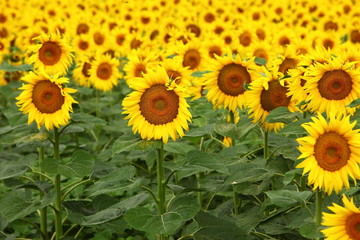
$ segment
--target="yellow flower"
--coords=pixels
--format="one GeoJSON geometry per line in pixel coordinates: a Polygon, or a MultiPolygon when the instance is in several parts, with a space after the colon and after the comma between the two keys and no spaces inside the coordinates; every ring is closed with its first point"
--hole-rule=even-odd
{"type": "Polygon", "coordinates": [[[360,210],[356,207],[354,203],[353,198],[348,199],[344,194],[342,200],[344,207],[337,204],[333,203],[333,206],[327,207],[334,213],[323,213],[323,220],[322,224],[328,228],[321,230],[324,235],[326,240],[355,240],[360,239],[360,232],[359,228],[360,220],[360,210]]]}
{"type": "Polygon", "coordinates": [[[54,75],[57,74],[61,75],[65,74],[72,61],[73,54],[71,53],[72,49],[67,43],[65,39],[60,37],[60,33],[58,32],[55,34],[43,34],[36,38],[35,39],[40,41],[40,43],[29,47],[28,52],[33,53],[28,60],[29,64],[34,64],[34,68],[39,70],[41,72],[45,72],[50,75],[54,75]]]}
{"type": "Polygon", "coordinates": [[[348,175],[355,180],[360,177],[360,170],[359,166],[360,160],[360,134],[358,130],[353,130],[356,122],[350,123],[349,116],[341,118],[331,115],[328,122],[322,115],[318,113],[317,117],[313,117],[311,122],[302,125],[310,135],[297,139],[300,145],[298,149],[301,153],[298,159],[305,159],[295,167],[299,168],[303,168],[303,174],[309,173],[308,178],[308,184],[313,186],[314,189],[318,188],[322,189],[330,195],[332,191],[339,193],[343,187],[349,189],[349,184],[348,175]]]}
{"type": "Polygon", "coordinates": [[[133,84],[134,91],[125,98],[122,103],[124,110],[124,114],[128,115],[124,118],[129,120],[128,126],[132,126],[133,133],[139,133],[142,139],[160,139],[167,144],[169,136],[175,141],[179,137],[184,136],[184,130],[188,130],[188,123],[191,119],[191,114],[188,110],[189,106],[184,97],[184,93],[180,91],[177,87],[169,87],[170,80],[164,68],[159,67],[154,71],[150,71],[146,74],[144,74],[142,79],[137,79],[133,84]]]}
{"type": "Polygon", "coordinates": [[[93,62],[91,62],[91,67],[88,72],[90,75],[89,82],[97,89],[99,89],[103,91],[108,91],[112,89],[113,87],[118,85],[119,78],[121,77],[121,73],[120,73],[118,68],[120,64],[119,65],[119,61],[115,58],[113,58],[109,55],[106,55],[98,54],[95,58],[93,62]]]}
{"type": "Polygon", "coordinates": [[[20,87],[22,91],[16,99],[18,100],[17,105],[24,114],[28,114],[28,124],[31,124],[35,120],[39,129],[44,125],[48,131],[55,127],[58,128],[67,124],[70,118],[69,112],[72,112],[72,103],[77,103],[70,95],[71,93],[75,93],[76,89],[66,88],[62,85],[70,82],[67,78],[56,75],[51,77],[44,73],[38,73],[30,72],[21,79],[27,83],[20,87]]]}

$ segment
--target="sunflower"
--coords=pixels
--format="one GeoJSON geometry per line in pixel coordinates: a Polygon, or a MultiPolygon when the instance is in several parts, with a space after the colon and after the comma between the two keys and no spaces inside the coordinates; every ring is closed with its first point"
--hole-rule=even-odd
{"type": "Polygon", "coordinates": [[[173,58],[167,58],[163,60],[160,64],[166,71],[169,78],[173,80],[175,80],[176,84],[181,87],[188,88],[191,84],[191,75],[192,71],[189,70],[189,67],[183,67],[180,58],[175,57],[173,58]]]}
{"type": "Polygon", "coordinates": [[[325,236],[327,240],[339,240],[337,239],[346,240],[355,240],[360,239],[360,232],[359,228],[360,222],[360,210],[356,207],[354,203],[353,198],[348,199],[344,194],[342,197],[342,201],[345,207],[340,206],[340,205],[333,203],[333,206],[327,207],[334,213],[323,213],[323,218],[322,225],[328,227],[328,228],[321,230],[325,236]]]}
{"type": "Polygon", "coordinates": [[[90,80],[89,82],[90,75],[89,71],[91,67],[92,63],[94,59],[94,56],[83,56],[76,58],[75,63],[76,61],[76,66],[73,71],[73,79],[81,86],[91,87],[90,86],[90,80]]]}
{"type": "Polygon", "coordinates": [[[133,87],[134,91],[127,96],[123,101],[122,104],[124,108],[124,114],[128,115],[124,118],[129,120],[128,126],[132,126],[133,133],[139,133],[142,139],[160,139],[167,144],[169,136],[174,140],[178,137],[184,136],[184,129],[188,131],[188,123],[191,119],[191,114],[188,110],[189,106],[184,97],[184,93],[177,88],[174,80],[169,84],[169,78],[164,68],[159,67],[154,71],[149,71],[148,73],[143,75],[143,79],[138,80],[134,82],[133,87]]]}
{"type": "Polygon", "coordinates": [[[97,89],[104,91],[110,91],[113,87],[118,85],[118,81],[121,76],[121,74],[118,68],[120,64],[116,58],[112,58],[110,55],[106,55],[98,54],[95,58],[93,62],[91,62],[91,66],[88,72],[90,75],[89,80],[92,85],[97,89]]]}
{"type": "Polygon", "coordinates": [[[185,67],[189,67],[190,70],[195,71],[203,71],[206,64],[206,51],[205,51],[201,41],[196,38],[195,38],[186,44],[178,44],[176,47],[176,53],[181,57],[182,61],[182,65],[185,67]]]}
{"type": "Polygon", "coordinates": [[[342,189],[344,185],[347,190],[349,187],[348,175],[355,180],[360,177],[360,170],[359,166],[360,160],[360,141],[360,134],[358,130],[353,130],[356,122],[350,123],[350,117],[336,117],[331,114],[328,122],[321,114],[317,114],[317,117],[312,117],[312,122],[306,123],[302,125],[310,135],[297,139],[300,145],[298,149],[301,153],[298,159],[305,159],[295,168],[303,168],[303,175],[309,172],[308,181],[309,186],[314,184],[313,189],[317,188],[322,189],[330,195],[333,190],[338,194],[342,189]]]}
{"type": "Polygon", "coordinates": [[[35,46],[30,46],[28,50],[29,53],[33,53],[28,59],[29,64],[34,64],[34,68],[39,70],[41,72],[43,71],[50,75],[54,75],[57,74],[61,75],[65,74],[72,61],[73,54],[71,53],[72,49],[67,43],[65,39],[60,37],[60,33],[58,32],[55,34],[42,34],[35,39],[40,41],[40,44],[36,44],[35,46]]]}
{"type": "Polygon", "coordinates": [[[239,55],[236,55],[234,59],[232,54],[228,54],[223,57],[216,57],[216,60],[212,61],[208,68],[211,72],[205,75],[204,79],[205,81],[205,86],[204,88],[208,90],[206,97],[216,107],[222,107],[227,108],[234,112],[235,112],[237,108],[243,109],[247,105],[248,93],[244,87],[245,84],[250,84],[254,79],[254,73],[253,71],[256,66],[252,60],[245,61],[241,59],[239,55]]]}
{"type": "Polygon", "coordinates": [[[253,118],[253,122],[260,122],[264,127],[267,132],[273,130],[276,132],[284,127],[284,123],[270,123],[266,122],[266,116],[273,110],[279,107],[286,107],[293,112],[297,110],[291,97],[287,96],[288,90],[287,86],[287,82],[282,78],[283,74],[278,71],[278,67],[273,67],[270,71],[263,67],[264,73],[259,77],[252,82],[249,87],[251,89],[247,98],[248,105],[249,109],[249,115],[253,118]]]}
{"type": "Polygon", "coordinates": [[[307,99],[310,109],[315,112],[317,111],[322,112],[338,114],[353,114],[356,109],[354,108],[347,107],[352,101],[360,97],[360,75],[359,71],[355,69],[353,63],[343,63],[340,58],[334,58],[326,64],[320,64],[320,63],[310,66],[306,71],[304,78],[306,81],[304,88],[308,95],[307,99]]]}
{"type": "Polygon", "coordinates": [[[39,129],[44,125],[48,131],[55,127],[58,128],[67,124],[70,118],[69,112],[72,112],[72,103],[78,103],[69,95],[77,90],[62,86],[70,81],[66,78],[55,75],[51,77],[45,73],[38,73],[30,72],[21,79],[29,84],[24,84],[19,89],[23,90],[17,98],[18,102],[16,103],[20,108],[19,110],[28,115],[28,124],[31,124],[35,120],[39,129]]]}
{"type": "Polygon", "coordinates": [[[75,53],[79,56],[86,55],[92,50],[94,45],[92,41],[88,40],[90,39],[90,35],[88,34],[82,34],[80,35],[76,35],[73,37],[72,44],[74,47],[75,53]]]}

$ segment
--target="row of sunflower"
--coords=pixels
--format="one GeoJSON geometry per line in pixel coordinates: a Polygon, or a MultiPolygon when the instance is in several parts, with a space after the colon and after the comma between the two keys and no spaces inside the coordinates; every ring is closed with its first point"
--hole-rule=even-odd
{"type": "MultiPolygon", "coordinates": [[[[1,8],[7,10],[0,14],[0,49],[3,61],[15,65],[24,63],[33,64],[35,70],[21,78],[29,84],[23,85],[17,103],[23,113],[28,114],[28,123],[36,122],[40,129],[44,125],[48,131],[66,125],[70,119],[72,104],[77,102],[69,95],[76,90],[63,86],[72,80],[80,86],[93,87],[101,91],[110,91],[123,80],[132,91],[122,102],[128,125],[145,140],[156,139],[167,143],[170,137],[173,141],[185,135],[191,116],[186,98],[193,100],[204,97],[216,108],[227,109],[234,123],[239,118],[238,113],[242,111],[247,113],[254,123],[260,123],[266,133],[271,131],[278,132],[286,124],[267,122],[267,116],[276,108],[285,107],[291,112],[300,112],[314,114],[313,122],[303,125],[309,135],[298,139],[302,162],[296,166],[308,174],[308,183],[319,191],[323,190],[330,195],[334,191],[337,195],[344,188],[349,189],[349,176],[355,180],[360,178],[358,140],[358,130],[354,130],[355,123],[350,123],[350,117],[355,114],[357,108],[348,106],[360,97],[360,51],[359,10],[352,0],[311,2],[307,1],[250,1],[240,5],[235,1],[152,1],[141,3],[134,1],[91,1],[86,5],[81,1],[55,1],[50,3],[15,0],[3,2],[1,8]],[[23,7],[31,11],[21,11],[23,7]]],[[[325,214],[323,225],[332,227],[322,230],[328,239],[358,239],[360,234],[357,228],[359,210],[344,196],[345,211],[338,204],[330,208],[335,214],[325,214]]],[[[1,71],[1,85],[14,78],[13,73],[1,71]]],[[[223,139],[229,145],[235,140],[223,139]]]]}

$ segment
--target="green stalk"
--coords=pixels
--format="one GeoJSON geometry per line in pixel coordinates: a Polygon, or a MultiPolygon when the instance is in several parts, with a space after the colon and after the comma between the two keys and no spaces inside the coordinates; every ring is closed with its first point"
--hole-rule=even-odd
{"type": "Polygon", "coordinates": [[[263,151],[265,161],[269,160],[268,159],[269,154],[268,143],[268,131],[264,130],[263,134],[264,144],[264,153],[263,151]]]}
{"type": "MultiPolygon", "coordinates": [[[[203,205],[203,196],[201,191],[199,191],[197,194],[197,199],[201,209],[202,209],[203,205]]],[[[196,174],[197,188],[199,188],[200,190],[201,187],[200,181],[203,176],[203,173],[198,173],[196,174]]],[[[200,151],[203,151],[204,149],[204,137],[201,137],[199,148],[200,151]]]]}
{"type": "MultiPolygon", "coordinates": [[[[40,229],[42,233],[42,239],[44,240],[48,240],[47,223],[47,207],[43,207],[45,208],[40,209],[40,229]]],[[[42,147],[38,147],[39,163],[40,168],[40,172],[44,173],[44,172],[41,167],[42,166],[42,162],[44,158],[44,148],[42,147]]],[[[45,176],[41,175],[40,176],[40,181],[44,181],[46,180],[45,176]]],[[[41,191],[40,192],[40,200],[42,200],[45,194],[41,191]]]]}
{"type": "MultiPolygon", "coordinates": [[[[237,216],[239,215],[239,212],[240,200],[238,196],[238,195],[233,186],[233,199],[234,211],[234,215],[237,216]]],[[[234,124],[235,124],[235,116],[234,112],[230,110],[229,112],[230,118],[230,122],[234,124]]],[[[235,138],[234,140],[232,137],[231,141],[231,145],[234,147],[236,144],[235,138]]]]}
{"type": "MultiPolygon", "coordinates": [[[[62,236],[63,233],[62,228],[62,198],[61,187],[60,182],[61,184],[61,178],[59,173],[55,177],[55,190],[56,194],[55,205],[55,222],[56,240],[59,240],[62,236]]],[[[54,128],[54,144],[53,142],[54,150],[54,160],[56,161],[60,161],[59,148],[59,132],[57,128],[54,128]]]]}
{"type": "MultiPolygon", "coordinates": [[[[165,191],[166,185],[165,172],[163,164],[164,164],[164,145],[165,144],[161,143],[161,147],[157,149],[157,175],[158,195],[158,212],[161,216],[162,215],[166,212],[165,191]]],[[[158,237],[159,240],[165,240],[166,238],[167,237],[163,234],[159,234],[158,237]]]]}
{"type": "Polygon", "coordinates": [[[320,225],[321,223],[322,211],[322,207],[323,199],[321,190],[317,189],[316,192],[316,208],[315,219],[315,223],[316,225],[320,225]]]}

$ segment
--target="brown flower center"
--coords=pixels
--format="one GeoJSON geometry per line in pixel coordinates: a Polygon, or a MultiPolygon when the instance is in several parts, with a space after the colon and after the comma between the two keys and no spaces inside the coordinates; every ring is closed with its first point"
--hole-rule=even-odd
{"type": "Polygon", "coordinates": [[[348,73],[342,70],[332,70],[334,71],[329,71],[325,72],[320,80],[319,79],[318,86],[319,92],[321,96],[329,100],[340,100],[345,98],[349,95],[352,90],[352,80],[348,73]]]}
{"type": "Polygon", "coordinates": [[[261,29],[257,29],[256,32],[257,37],[261,40],[264,40],[266,36],[265,31],[261,29]]]}
{"type": "Polygon", "coordinates": [[[225,29],[221,26],[218,26],[214,29],[214,33],[218,35],[220,35],[224,30],[225,29]]]}
{"type": "Polygon", "coordinates": [[[290,44],[290,39],[286,36],[282,36],[279,40],[279,44],[282,46],[286,46],[286,45],[290,44]]]}
{"type": "Polygon", "coordinates": [[[237,96],[244,93],[246,91],[244,88],[244,84],[246,83],[250,83],[251,81],[250,75],[246,68],[243,66],[239,64],[231,63],[232,64],[225,65],[219,72],[217,81],[219,88],[224,94],[232,96],[237,96]]]}
{"type": "Polygon", "coordinates": [[[88,25],[84,23],[80,23],[77,27],[76,33],[78,34],[76,35],[85,34],[89,32],[89,27],[88,25]]]}
{"type": "Polygon", "coordinates": [[[146,68],[144,64],[138,63],[140,64],[137,64],[134,70],[134,76],[137,77],[142,77],[144,72],[145,74],[146,72],[146,68]]]}
{"type": "Polygon", "coordinates": [[[57,43],[53,42],[45,42],[39,50],[39,60],[45,65],[52,65],[56,64],[60,60],[62,52],[60,47],[57,43]]]}
{"type": "Polygon", "coordinates": [[[190,49],[185,52],[182,64],[185,67],[189,66],[190,69],[193,70],[199,66],[201,59],[201,57],[199,51],[195,49],[190,49]]]}
{"type": "Polygon", "coordinates": [[[255,50],[253,54],[255,56],[259,58],[264,58],[262,59],[268,60],[268,53],[266,52],[267,51],[261,48],[259,48],[255,50]]]}
{"type": "Polygon", "coordinates": [[[283,73],[284,75],[287,74],[288,70],[293,68],[296,67],[297,63],[297,61],[295,59],[286,57],[280,65],[279,68],[279,72],[283,73]]]}
{"type": "Polygon", "coordinates": [[[81,40],[78,44],[79,48],[82,50],[87,50],[89,47],[89,43],[87,41],[83,41],[81,40]]]}
{"type": "Polygon", "coordinates": [[[135,39],[132,40],[130,44],[130,48],[133,49],[137,49],[142,43],[142,41],[135,38],[135,39]]]}
{"type": "Polygon", "coordinates": [[[351,42],[354,43],[359,43],[360,41],[360,31],[358,30],[353,30],[352,32],[351,30],[350,36],[351,42]]]}
{"type": "Polygon", "coordinates": [[[65,98],[61,93],[61,91],[60,87],[56,84],[48,80],[44,80],[36,83],[33,89],[32,97],[32,101],[36,108],[42,113],[53,113],[61,109],[62,105],[64,104],[65,98]]]}
{"type": "Polygon", "coordinates": [[[204,20],[208,23],[210,23],[214,21],[215,19],[215,18],[214,14],[210,13],[207,13],[204,18],[204,20]]]}
{"type": "Polygon", "coordinates": [[[112,73],[112,68],[110,64],[108,63],[102,63],[98,66],[97,71],[97,77],[101,79],[102,80],[107,80],[111,77],[112,73]]]}
{"type": "Polygon", "coordinates": [[[194,24],[190,24],[188,25],[187,25],[186,29],[192,33],[194,33],[196,37],[199,37],[201,33],[201,29],[196,25],[194,24]]]}
{"type": "Polygon", "coordinates": [[[101,33],[100,32],[96,32],[95,34],[94,32],[93,38],[96,45],[101,45],[103,44],[105,40],[105,36],[101,33]]]}
{"type": "Polygon", "coordinates": [[[325,31],[328,30],[333,30],[337,31],[338,30],[338,26],[337,23],[331,21],[327,21],[324,25],[324,29],[325,31]]]}
{"type": "Polygon", "coordinates": [[[239,37],[239,41],[241,45],[245,46],[245,47],[250,45],[251,43],[251,33],[247,31],[243,32],[239,37]]]}
{"type": "Polygon", "coordinates": [[[169,78],[174,80],[175,78],[175,83],[178,84],[180,84],[181,80],[181,74],[177,71],[169,69],[167,70],[166,71],[169,78]]]}
{"type": "Polygon", "coordinates": [[[274,109],[281,106],[286,107],[288,106],[290,102],[290,97],[286,96],[287,90],[287,88],[281,85],[279,81],[270,81],[268,90],[263,89],[260,96],[260,101],[261,105],[264,110],[269,112],[274,109]]]}
{"type": "Polygon", "coordinates": [[[156,125],[160,125],[165,124],[171,122],[176,118],[178,114],[179,104],[179,98],[177,94],[172,90],[167,90],[165,85],[161,84],[157,84],[152,86],[145,91],[141,97],[140,102],[140,111],[142,116],[151,124],[156,125]]]}
{"type": "Polygon", "coordinates": [[[209,55],[211,58],[215,58],[215,54],[218,56],[222,56],[222,52],[220,47],[216,46],[211,46],[213,47],[210,47],[209,51],[209,55]]]}
{"type": "Polygon", "coordinates": [[[344,137],[339,134],[335,132],[327,132],[318,137],[314,146],[314,155],[316,160],[321,168],[327,171],[333,172],[338,170],[345,166],[350,157],[351,152],[347,141],[344,137]]]}
{"type": "Polygon", "coordinates": [[[91,68],[91,64],[87,62],[86,61],[83,65],[82,70],[82,74],[86,77],[90,77],[89,70],[91,68]]]}
{"type": "Polygon", "coordinates": [[[120,34],[116,36],[116,43],[121,46],[122,46],[124,42],[126,37],[125,36],[124,34],[120,34]]]}
{"type": "Polygon", "coordinates": [[[349,216],[346,220],[345,227],[346,225],[346,231],[350,238],[356,240],[360,239],[360,214],[358,213],[353,213],[353,214],[349,216]]]}

